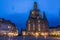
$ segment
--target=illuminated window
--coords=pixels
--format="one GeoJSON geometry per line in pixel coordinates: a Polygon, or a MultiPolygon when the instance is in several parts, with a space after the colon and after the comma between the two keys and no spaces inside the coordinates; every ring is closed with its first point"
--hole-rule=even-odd
{"type": "Polygon", "coordinates": [[[8,26],[8,28],[11,28],[11,26],[8,26]]]}
{"type": "Polygon", "coordinates": [[[26,33],[27,32],[23,31],[23,35],[26,35],[26,33]]]}
{"type": "Polygon", "coordinates": [[[40,24],[38,24],[38,31],[40,31],[40,24]]]}
{"type": "Polygon", "coordinates": [[[28,24],[28,29],[30,32],[30,24],[28,24]]]}
{"type": "MultiPolygon", "coordinates": [[[[0,21],[2,21],[3,23],[0,22],[0,36],[2,34],[2,36],[5,35],[9,36],[12,33],[13,34],[14,33],[15,34],[16,33],[17,34],[18,32],[16,31],[17,29],[15,29],[16,27],[15,24],[11,23],[9,20],[5,20],[5,19],[0,19],[0,21]],[[12,32],[10,33],[10,32],[12,32]],[[8,34],[9,33],[9,35],[8,34]],[[3,20],[3,21],[2,20],[3,20]]],[[[14,36],[14,35],[11,35],[14,36]]],[[[15,35],[16,36],[16,35],[15,35]]]]}
{"type": "Polygon", "coordinates": [[[33,30],[35,30],[35,25],[33,23],[33,30]]]}
{"type": "Polygon", "coordinates": [[[32,11],[32,14],[34,14],[34,11],[32,11]]]}
{"type": "Polygon", "coordinates": [[[35,36],[38,37],[39,35],[38,31],[37,33],[36,31],[35,36]]]}

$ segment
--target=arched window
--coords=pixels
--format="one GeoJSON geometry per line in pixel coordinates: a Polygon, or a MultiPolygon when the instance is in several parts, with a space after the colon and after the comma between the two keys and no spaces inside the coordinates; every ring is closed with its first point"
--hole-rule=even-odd
{"type": "Polygon", "coordinates": [[[40,24],[38,22],[38,31],[40,31],[40,24]]]}
{"type": "Polygon", "coordinates": [[[33,22],[33,32],[35,29],[35,24],[33,22]]]}
{"type": "Polygon", "coordinates": [[[30,31],[30,24],[28,24],[28,31],[30,31]]]}

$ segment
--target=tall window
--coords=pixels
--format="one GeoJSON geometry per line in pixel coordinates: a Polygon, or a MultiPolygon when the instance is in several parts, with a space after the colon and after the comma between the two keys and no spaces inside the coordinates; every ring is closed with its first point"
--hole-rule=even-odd
{"type": "Polygon", "coordinates": [[[40,20],[38,20],[38,23],[40,23],[40,20]]]}
{"type": "Polygon", "coordinates": [[[38,24],[38,31],[40,31],[40,24],[38,24]]]}
{"type": "Polygon", "coordinates": [[[33,30],[35,30],[35,24],[33,24],[33,30]]]}
{"type": "Polygon", "coordinates": [[[30,24],[28,24],[28,29],[30,32],[30,24]]]}

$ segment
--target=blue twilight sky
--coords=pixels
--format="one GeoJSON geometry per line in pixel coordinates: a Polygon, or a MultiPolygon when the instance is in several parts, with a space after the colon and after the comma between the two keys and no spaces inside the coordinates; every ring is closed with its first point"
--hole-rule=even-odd
{"type": "Polygon", "coordinates": [[[60,7],[60,0],[0,0],[0,18],[4,18],[11,21],[16,24],[16,25],[19,31],[22,27],[22,29],[26,28],[26,25],[25,25],[29,15],[31,9],[33,9],[33,5],[35,1],[37,2],[38,6],[39,10],[40,8],[41,15],[43,15],[43,11],[47,12],[46,13],[47,18],[49,22],[49,25],[52,26],[60,25],[59,13],[60,7]]]}

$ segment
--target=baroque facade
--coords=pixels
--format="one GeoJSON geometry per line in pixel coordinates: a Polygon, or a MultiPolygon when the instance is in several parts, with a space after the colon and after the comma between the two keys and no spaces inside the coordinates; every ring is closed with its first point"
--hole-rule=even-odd
{"type": "Polygon", "coordinates": [[[18,31],[15,25],[15,24],[8,20],[6,20],[2,18],[0,18],[0,36],[17,36],[18,35],[18,31]]]}
{"type": "Polygon", "coordinates": [[[37,7],[37,3],[35,1],[34,3],[34,9],[30,11],[30,14],[26,24],[26,30],[22,31],[22,35],[35,35],[33,34],[39,35],[43,32],[44,32],[48,33],[49,29],[48,31],[48,22],[44,11],[43,14],[43,19],[41,13],[37,7]]]}

